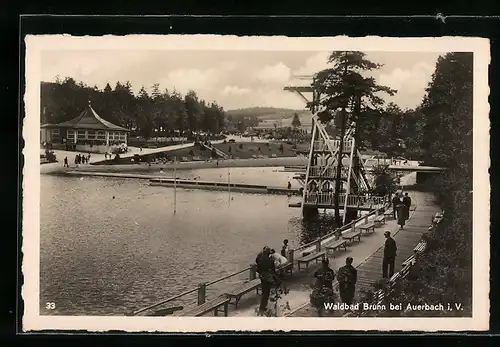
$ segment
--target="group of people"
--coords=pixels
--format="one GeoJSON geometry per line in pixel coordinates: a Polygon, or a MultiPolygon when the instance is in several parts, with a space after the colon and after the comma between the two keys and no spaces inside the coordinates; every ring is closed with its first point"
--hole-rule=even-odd
{"type": "Polygon", "coordinates": [[[352,265],[353,261],[353,257],[346,257],[346,265],[339,268],[336,276],[334,270],[329,267],[329,262],[328,258],[323,259],[321,268],[317,270],[314,274],[316,281],[314,288],[321,291],[330,292],[333,296],[333,282],[336,277],[339,285],[338,287],[341,300],[345,305],[351,305],[353,302],[355,294],[355,288],[357,280],[357,269],[352,265]]]}
{"type": "MultiPolygon", "coordinates": [[[[270,294],[272,288],[278,288],[283,282],[284,278],[284,274],[279,268],[289,262],[288,258],[288,240],[284,240],[280,254],[266,245],[256,258],[256,269],[261,281],[262,294],[259,309],[259,314],[262,315],[266,312],[270,294]]],[[[330,267],[328,258],[322,259],[322,265],[313,275],[316,280],[314,287],[315,290],[333,294],[333,282],[336,278],[338,282],[338,288],[341,301],[348,307],[353,304],[355,294],[357,278],[357,271],[353,265],[353,257],[347,257],[344,265],[338,269],[337,273],[330,267]]],[[[397,246],[395,241],[391,236],[390,231],[384,231],[385,241],[382,268],[382,277],[388,279],[393,276],[395,268],[395,261],[397,250],[397,246]]]]}
{"type": "MultiPolygon", "coordinates": [[[[81,154],[76,154],[75,157],[74,161],[75,165],[90,163],[91,154],[89,152],[88,155],[81,154]]],[[[69,169],[69,164],[68,159],[66,156],[64,159],[64,167],[68,167],[69,169]]]]}
{"type": "Polygon", "coordinates": [[[397,192],[392,199],[393,216],[395,220],[397,217],[397,222],[402,230],[406,222],[409,218],[409,213],[412,202],[410,196],[409,198],[408,193],[402,194],[401,192],[397,192]]]}
{"type": "Polygon", "coordinates": [[[287,257],[288,253],[288,241],[286,238],[283,242],[282,248],[280,253],[278,253],[273,249],[266,245],[261,252],[259,252],[256,258],[256,269],[261,281],[261,288],[262,292],[260,305],[259,308],[259,314],[262,315],[266,312],[271,289],[279,286],[283,282],[284,276],[283,271],[280,271],[280,267],[286,264],[288,261],[287,257]]]}

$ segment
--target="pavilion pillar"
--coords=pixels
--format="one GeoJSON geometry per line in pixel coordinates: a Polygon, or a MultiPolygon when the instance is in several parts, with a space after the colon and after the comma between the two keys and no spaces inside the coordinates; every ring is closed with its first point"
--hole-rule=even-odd
{"type": "Polygon", "coordinates": [[[109,147],[109,131],[106,131],[106,146],[109,147]]]}

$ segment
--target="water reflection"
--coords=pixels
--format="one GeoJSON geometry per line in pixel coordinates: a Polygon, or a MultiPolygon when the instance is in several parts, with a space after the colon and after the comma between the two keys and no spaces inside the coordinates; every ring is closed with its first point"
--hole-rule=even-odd
{"type": "Polygon", "coordinates": [[[312,218],[303,219],[302,217],[294,217],[290,219],[289,223],[299,230],[299,242],[302,244],[306,244],[335,230],[336,228],[335,218],[333,214],[327,213],[320,213],[319,215],[312,218]]]}

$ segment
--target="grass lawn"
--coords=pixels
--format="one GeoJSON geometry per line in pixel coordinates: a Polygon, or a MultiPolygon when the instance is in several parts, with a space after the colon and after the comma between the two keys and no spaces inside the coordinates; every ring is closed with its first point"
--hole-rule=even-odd
{"type": "Polygon", "coordinates": [[[283,152],[280,151],[280,143],[253,143],[243,142],[239,143],[237,142],[235,143],[229,143],[215,144],[214,146],[225,153],[231,155],[235,158],[246,159],[254,157],[252,156],[283,157],[295,157],[298,149],[294,149],[293,146],[285,143],[283,143],[283,152]]]}

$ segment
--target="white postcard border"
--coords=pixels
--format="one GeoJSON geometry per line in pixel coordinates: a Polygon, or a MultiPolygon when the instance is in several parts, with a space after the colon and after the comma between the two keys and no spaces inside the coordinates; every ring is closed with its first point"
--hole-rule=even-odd
{"type": "Polygon", "coordinates": [[[346,330],[365,331],[369,330],[386,331],[392,330],[413,331],[444,331],[487,330],[489,325],[489,264],[490,258],[489,229],[489,212],[490,190],[488,169],[490,164],[489,153],[489,140],[488,67],[490,60],[489,40],[481,38],[449,37],[433,38],[394,38],[372,37],[357,38],[339,37],[305,38],[290,38],[282,36],[259,37],[253,36],[183,35],[140,35],[88,37],[74,37],[67,35],[28,35],[26,39],[26,93],[24,97],[26,115],[23,128],[24,147],[23,190],[22,252],[23,256],[22,268],[24,279],[22,294],[24,304],[23,331],[58,330],[84,330],[98,332],[113,330],[132,332],[205,332],[228,331],[321,331],[346,330]],[[340,50],[383,51],[474,52],[474,138],[473,211],[474,215],[473,234],[473,318],[321,318],[205,317],[122,317],[96,316],[39,316],[40,200],[39,123],[40,105],[40,55],[43,50],[94,50],[131,49],[138,50],[210,50],[327,51],[340,50]]]}

